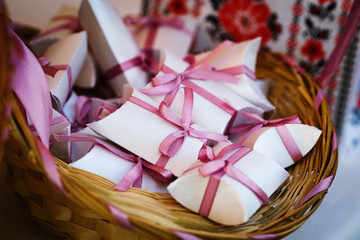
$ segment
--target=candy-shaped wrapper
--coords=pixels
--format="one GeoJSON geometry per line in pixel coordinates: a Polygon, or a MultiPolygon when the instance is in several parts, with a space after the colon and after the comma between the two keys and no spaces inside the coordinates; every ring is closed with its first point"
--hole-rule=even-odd
{"type": "MultiPolygon", "coordinates": [[[[211,131],[223,134],[230,127],[235,124],[243,123],[248,120],[238,113],[238,111],[253,113],[259,115],[263,113],[262,109],[255,106],[226,87],[220,81],[209,78],[216,73],[210,73],[206,80],[198,80],[190,77],[194,75],[190,70],[189,78],[182,80],[179,90],[171,102],[170,108],[177,113],[181,113],[184,99],[184,86],[191,88],[194,92],[194,108],[191,120],[196,123],[211,131]]],[[[172,75],[166,72],[168,68],[169,68],[177,73],[187,73],[188,64],[168,51],[164,50],[161,58],[163,62],[162,68],[157,77],[162,77],[165,75],[172,75]]],[[[163,100],[165,95],[163,94],[148,94],[154,99],[159,102],[163,100]]],[[[154,86],[153,81],[146,86],[146,89],[141,91],[148,95],[147,91],[154,86]]],[[[173,82],[177,82],[179,78],[174,78],[173,82]]],[[[196,69],[193,73],[197,74],[196,69]]],[[[235,81],[237,79],[233,77],[235,81]]]]}
{"type": "Polygon", "coordinates": [[[243,145],[253,149],[258,152],[265,155],[270,159],[284,168],[288,167],[298,161],[310,151],[316,143],[322,131],[315,127],[303,124],[286,124],[275,127],[264,127],[254,131],[243,141],[243,145]]]}
{"type": "Polygon", "coordinates": [[[148,16],[144,17],[140,16],[134,16],[130,15],[125,18],[125,20],[131,23],[134,35],[138,44],[142,48],[153,48],[157,49],[161,48],[165,49],[180,58],[185,57],[191,47],[197,26],[197,21],[189,16],[185,17],[179,17],[175,18],[171,17],[152,17],[148,16]]]}
{"type": "MultiPolygon", "coordinates": [[[[204,167],[205,172],[210,163],[203,163],[199,161],[188,171],[168,186],[169,192],[180,204],[193,211],[201,214],[218,223],[226,225],[235,225],[240,224],[248,220],[257,210],[262,205],[257,196],[253,191],[240,181],[236,180],[233,176],[238,177],[243,181],[247,181],[239,174],[235,174],[239,171],[252,181],[256,185],[261,189],[264,198],[270,197],[281,184],[286,180],[289,175],[284,169],[263,155],[244,147],[237,146],[237,148],[233,149],[218,159],[212,160],[220,162],[226,160],[232,163],[228,164],[224,162],[224,166],[212,175],[204,176],[200,171],[204,167]],[[224,169],[233,169],[229,171],[224,169]],[[239,156],[233,157],[239,154],[239,156]]],[[[233,146],[229,143],[220,143],[214,146],[214,154],[218,157],[222,150],[233,146]]]]}
{"type": "Polygon", "coordinates": [[[121,96],[124,84],[129,83],[136,89],[144,87],[148,80],[148,73],[142,69],[142,60],[140,56],[140,51],[137,45],[116,9],[110,4],[104,1],[92,0],[84,0],[80,8],[79,15],[79,20],[83,28],[88,32],[89,38],[89,44],[99,65],[101,70],[107,79],[115,94],[121,96]]]}
{"type": "Polygon", "coordinates": [[[44,53],[41,63],[45,72],[49,88],[50,91],[53,97],[53,105],[55,109],[61,109],[71,90],[75,80],[81,71],[87,52],[87,37],[86,32],[83,31],[78,33],[70,35],[51,45],[44,53]]]}
{"type": "MultiPolygon", "coordinates": [[[[103,119],[89,124],[88,125],[92,130],[131,152],[153,164],[163,167],[178,176],[196,161],[199,152],[203,144],[202,140],[189,136],[177,126],[161,117],[157,109],[159,104],[152,99],[134,89],[129,89],[129,92],[124,92],[123,101],[126,101],[120,108],[103,119]],[[171,157],[167,157],[158,150],[164,139],[171,135],[177,133],[184,134],[183,142],[179,150],[171,157]],[[149,105],[151,109],[147,109],[137,104],[138,100],[142,101],[149,105]]],[[[201,128],[193,123],[192,127],[197,129],[201,128]]]]}
{"type": "MultiPolygon", "coordinates": [[[[94,173],[107,179],[116,184],[118,184],[126,175],[136,164],[136,163],[127,160],[122,158],[111,152],[99,146],[95,145],[86,155],[77,161],[70,164],[70,166],[90,172],[94,173]]],[[[146,189],[153,192],[167,192],[166,188],[167,184],[159,182],[151,176],[143,169],[141,188],[146,189]]]]}
{"type": "Polygon", "coordinates": [[[238,84],[222,83],[227,87],[235,92],[250,102],[266,111],[274,110],[274,106],[268,101],[262,90],[255,81],[256,77],[254,73],[257,55],[261,40],[261,38],[255,38],[257,39],[242,42],[240,43],[223,42],[217,49],[201,54],[196,57],[195,65],[202,63],[209,63],[214,65],[219,71],[232,72],[237,73],[236,75],[239,79],[238,84]],[[233,71],[237,66],[240,70],[233,71]]]}

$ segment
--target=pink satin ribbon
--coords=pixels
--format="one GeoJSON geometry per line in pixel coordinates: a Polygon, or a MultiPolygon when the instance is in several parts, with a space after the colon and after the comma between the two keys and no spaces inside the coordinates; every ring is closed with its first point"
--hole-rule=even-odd
{"type": "Polygon", "coordinates": [[[192,125],[191,119],[193,104],[193,92],[190,88],[184,87],[184,103],[182,112],[181,117],[171,111],[167,104],[162,101],[158,109],[147,103],[133,96],[130,97],[128,101],[144,109],[149,111],[166,120],[170,123],[179,128],[179,130],[172,133],[167,136],[161,143],[159,147],[159,151],[161,155],[156,164],[156,165],[161,167],[165,167],[169,159],[177,153],[182,146],[183,143],[186,136],[196,138],[205,143],[209,139],[219,142],[226,141],[227,137],[221,134],[216,133],[212,132],[196,130],[190,126],[192,125]]]}
{"type": "Polygon", "coordinates": [[[316,112],[319,113],[320,109],[321,101],[322,101],[324,97],[322,93],[322,91],[323,90],[319,89],[316,95],[314,103],[316,112]]]}
{"type": "Polygon", "coordinates": [[[255,121],[252,123],[242,124],[232,127],[229,131],[229,133],[234,134],[239,134],[244,133],[244,134],[240,139],[237,144],[242,144],[248,136],[258,129],[262,128],[263,127],[274,127],[286,124],[297,123],[301,123],[301,121],[297,116],[293,116],[285,118],[279,119],[269,120],[265,120],[259,116],[255,114],[243,112],[239,112],[239,114],[241,114],[250,120],[255,121]]]}
{"type": "Polygon", "coordinates": [[[147,95],[153,96],[166,95],[164,101],[170,106],[175,96],[181,85],[181,84],[191,89],[198,94],[214,104],[231,115],[235,114],[238,111],[228,103],[195,84],[191,79],[198,80],[212,80],[236,84],[239,80],[239,79],[231,75],[215,71],[209,64],[203,64],[205,65],[200,65],[194,68],[189,68],[182,73],[178,73],[173,70],[165,65],[162,66],[162,72],[166,74],[159,76],[152,79],[153,88],[142,89],[139,91],[147,95]]]}
{"type": "Polygon", "coordinates": [[[297,208],[301,206],[310,199],[319,193],[329,189],[335,177],[335,175],[332,175],[328,177],[319,182],[318,184],[314,186],[314,188],[310,190],[303,200],[301,202],[297,208]]]}
{"type": "Polygon", "coordinates": [[[169,171],[158,167],[148,162],[144,161],[140,158],[130,153],[125,152],[119,148],[112,145],[104,141],[87,134],[79,134],[67,135],[55,134],[54,136],[57,141],[62,142],[75,142],[84,141],[91,142],[109,151],[123,159],[137,164],[124,176],[124,178],[113,188],[116,190],[123,191],[127,191],[131,186],[141,188],[142,184],[143,167],[153,177],[157,180],[161,182],[168,182],[173,178],[173,174],[169,171]]]}
{"type": "Polygon", "coordinates": [[[52,18],[51,21],[63,21],[67,20],[64,23],[52,28],[38,34],[31,39],[31,41],[33,41],[41,38],[52,33],[62,30],[67,29],[71,30],[73,32],[77,32],[81,30],[81,27],[78,20],[76,16],[68,15],[60,15],[62,16],[57,16],[52,18]]]}
{"type": "Polygon", "coordinates": [[[67,71],[68,79],[68,96],[70,95],[72,88],[72,76],[71,69],[70,65],[50,65],[50,60],[44,57],[40,57],[38,60],[43,69],[45,74],[50,76],[53,78],[54,78],[57,72],[61,70],[67,71]]]}
{"type": "Polygon", "coordinates": [[[289,154],[294,162],[295,163],[300,160],[303,156],[301,152],[293,138],[289,131],[285,125],[279,125],[281,126],[276,126],[275,128],[279,135],[281,139],[289,154]]]}
{"type": "Polygon", "coordinates": [[[248,235],[249,238],[257,240],[276,240],[284,238],[275,234],[257,234],[255,235],[248,235]]]}
{"type": "Polygon", "coordinates": [[[330,80],[335,74],[351,42],[360,22],[360,0],[354,0],[352,6],[351,11],[347,19],[346,24],[342,33],[335,47],[327,61],[325,66],[320,76],[315,80],[323,87],[327,85],[330,80]]]}
{"type": "Polygon", "coordinates": [[[124,20],[130,29],[132,25],[137,26],[139,31],[148,26],[149,30],[145,44],[145,47],[152,47],[158,30],[160,26],[166,26],[178,29],[184,32],[189,35],[193,35],[194,34],[185,28],[183,20],[176,18],[157,17],[145,16],[127,16],[124,20]]]}
{"type": "Polygon", "coordinates": [[[234,165],[245,156],[253,150],[249,149],[251,148],[243,147],[237,144],[231,144],[221,150],[219,154],[213,159],[208,159],[204,164],[193,167],[188,170],[189,171],[198,168],[200,174],[204,177],[210,176],[199,210],[199,214],[208,217],[216,195],[219,184],[221,179],[225,174],[241,183],[254,193],[258,199],[261,204],[268,203],[268,198],[265,192],[253,181],[244,174],[241,170],[237,169],[234,165]],[[231,154],[230,156],[225,156],[231,154]]]}

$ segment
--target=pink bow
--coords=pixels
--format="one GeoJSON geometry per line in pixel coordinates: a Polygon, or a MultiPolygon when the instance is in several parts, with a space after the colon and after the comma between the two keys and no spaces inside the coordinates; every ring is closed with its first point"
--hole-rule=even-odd
{"type": "Polygon", "coordinates": [[[255,114],[243,112],[238,112],[249,119],[254,121],[253,123],[243,124],[241,124],[231,128],[228,133],[234,134],[241,133],[245,133],[240,139],[237,144],[242,144],[248,136],[256,130],[263,127],[274,127],[286,124],[293,123],[301,123],[301,121],[297,116],[293,116],[285,118],[279,119],[269,120],[265,120],[259,116],[255,114]]]}
{"type": "Polygon", "coordinates": [[[182,84],[192,89],[199,94],[210,101],[217,105],[222,109],[226,108],[225,111],[233,113],[234,109],[226,103],[220,99],[201,88],[194,83],[188,80],[192,79],[197,80],[214,80],[218,81],[231,83],[235,84],[238,83],[239,79],[231,75],[223,73],[217,72],[211,65],[207,64],[203,64],[193,68],[191,67],[182,73],[178,73],[171,69],[165,65],[162,66],[162,70],[165,74],[160,76],[154,77],[152,81],[153,88],[142,89],[139,91],[147,95],[154,96],[163,95],[167,95],[164,100],[170,106],[177,92],[182,84]]]}
{"type": "Polygon", "coordinates": [[[60,25],[53,28],[47,30],[38,34],[31,39],[32,41],[43,37],[52,33],[60,30],[67,29],[71,30],[73,32],[77,32],[81,30],[81,26],[80,25],[77,17],[76,16],[66,15],[62,15],[60,16],[56,16],[51,19],[51,21],[61,21],[66,20],[66,22],[60,25]]]}
{"type": "Polygon", "coordinates": [[[156,164],[156,165],[161,167],[165,167],[170,157],[174,156],[178,152],[182,145],[186,136],[190,136],[198,139],[204,142],[209,139],[213,140],[217,142],[222,142],[227,140],[227,137],[221,134],[216,133],[212,132],[195,130],[190,126],[192,125],[191,118],[193,106],[193,93],[192,89],[185,87],[184,90],[184,103],[181,117],[172,112],[169,108],[166,102],[162,101],[158,109],[147,103],[133,96],[129,97],[129,101],[148,111],[153,113],[160,117],[164,118],[166,120],[179,128],[179,130],[167,136],[161,143],[159,147],[159,152],[162,154],[156,164]]]}
{"type": "Polygon", "coordinates": [[[57,72],[61,70],[67,71],[68,79],[69,80],[68,87],[68,96],[71,92],[72,86],[72,76],[71,69],[70,65],[50,65],[50,60],[44,57],[40,57],[38,60],[43,69],[45,74],[50,76],[54,78],[57,72]]]}
{"type": "Polygon", "coordinates": [[[174,132],[165,138],[162,142],[159,147],[159,151],[164,155],[168,157],[174,156],[178,151],[182,145],[186,136],[190,136],[204,141],[207,139],[212,139],[218,141],[226,141],[227,138],[224,135],[211,132],[202,131],[196,130],[191,127],[191,118],[193,106],[193,92],[190,88],[184,87],[184,103],[181,118],[171,111],[165,102],[161,103],[159,108],[160,114],[163,118],[170,122],[179,127],[179,131],[174,132]]]}
{"type": "Polygon", "coordinates": [[[206,163],[196,166],[190,169],[191,170],[197,168],[199,169],[199,173],[204,177],[211,176],[205,192],[199,211],[200,215],[208,216],[210,212],[220,181],[220,180],[225,174],[241,183],[254,193],[258,199],[261,204],[269,202],[268,198],[266,194],[257,184],[244,174],[241,170],[237,169],[234,165],[239,161],[246,155],[252,151],[250,148],[244,147],[237,144],[232,144],[222,149],[218,155],[212,154],[213,158],[211,159],[207,159],[206,163]]]}

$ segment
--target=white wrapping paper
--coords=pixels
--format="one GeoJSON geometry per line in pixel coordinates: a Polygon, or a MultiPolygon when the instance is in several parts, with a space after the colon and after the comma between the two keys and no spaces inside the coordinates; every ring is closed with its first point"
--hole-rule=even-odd
{"type": "MultiPolygon", "coordinates": [[[[236,43],[223,49],[223,50],[203,62],[209,63],[213,64],[218,70],[244,65],[252,71],[255,72],[255,68],[257,55],[261,40],[260,37],[253,40],[245,41],[240,43],[236,43]]],[[[266,111],[274,110],[274,106],[268,101],[262,90],[257,83],[245,74],[241,74],[237,76],[239,79],[239,84],[222,83],[227,87],[231,89],[238,94],[250,102],[266,111]]],[[[196,57],[196,61],[200,61],[211,52],[206,53],[200,54],[196,57]]]]}
{"type": "MultiPolygon", "coordinates": [[[[294,162],[275,128],[276,127],[264,127],[255,131],[247,137],[243,143],[243,145],[253,149],[258,152],[265,155],[270,159],[278,164],[284,168],[285,168],[295,163],[294,162]]],[[[303,124],[284,124],[290,133],[297,146],[300,151],[302,156],[305,156],[313,147],[316,143],[318,139],[321,134],[321,130],[320,130],[315,127],[303,124]]]]}
{"type": "MultiPolygon", "coordinates": [[[[208,218],[221,224],[228,225],[235,225],[240,224],[248,220],[257,210],[261,205],[255,194],[242,184],[225,174],[221,179],[208,218]]],[[[281,184],[286,180],[289,175],[284,169],[263,155],[255,151],[251,151],[236,163],[233,165],[238,169],[248,176],[253,181],[270,197],[281,184]]],[[[180,203],[187,208],[198,213],[206,189],[209,181],[210,177],[204,177],[199,173],[199,169],[197,168],[187,172],[168,186],[169,193],[180,203]]],[[[219,143],[213,148],[216,155],[225,147],[232,143],[219,143]]],[[[200,165],[204,163],[199,161],[193,165],[200,165]]]]}
{"type": "MultiPolygon", "coordinates": [[[[243,123],[248,120],[240,114],[233,116],[214,104],[210,101],[201,96],[194,91],[194,99],[193,114],[191,120],[196,123],[211,131],[223,134],[230,126],[229,124],[230,120],[234,117],[233,125],[243,123]]],[[[259,115],[263,113],[262,109],[257,107],[233,92],[222,84],[216,81],[210,79],[205,81],[203,80],[195,80],[195,79],[190,81],[222,100],[230,104],[235,109],[238,111],[242,111],[259,115]]],[[[168,51],[164,51],[164,56],[161,57],[164,59],[164,65],[179,73],[183,73],[189,65],[185,62],[168,51]]],[[[177,113],[181,113],[184,100],[184,93],[183,89],[180,89],[171,105],[171,109],[177,113]]],[[[152,98],[159,102],[163,101],[164,96],[152,96],[152,98]]],[[[152,83],[149,83],[146,88],[152,87],[152,83]]],[[[158,75],[159,76],[164,74],[161,70],[158,75]]]]}
{"type": "MultiPolygon", "coordinates": [[[[42,56],[50,60],[50,66],[55,65],[69,65],[71,69],[72,82],[71,87],[73,86],[75,80],[79,74],[84,62],[86,56],[87,50],[87,37],[86,32],[83,31],[78,33],[67,36],[53,44],[47,49],[42,56]]],[[[69,79],[68,75],[67,70],[59,70],[56,74],[54,78],[48,75],[46,75],[47,80],[50,92],[56,100],[56,108],[60,109],[64,104],[69,92],[69,79]]]]}
{"type": "MultiPolygon", "coordinates": [[[[111,4],[104,1],[92,0],[84,0],[80,8],[79,15],[79,19],[83,28],[88,32],[90,46],[96,58],[103,73],[107,72],[108,70],[117,65],[139,56],[140,52],[138,46],[125,25],[121,17],[115,8],[111,4]]],[[[116,76],[111,79],[108,79],[110,85],[117,96],[121,96],[124,84],[129,83],[136,89],[144,87],[148,80],[148,74],[139,66],[127,70],[122,74],[116,76]]]]}
{"type": "MultiPolygon", "coordinates": [[[[180,130],[179,128],[161,117],[127,100],[131,96],[138,98],[157,108],[159,104],[145,95],[133,89],[134,90],[123,95],[123,101],[126,101],[119,109],[103,119],[87,125],[94,131],[131,152],[155,165],[161,154],[158,150],[161,142],[170,134],[180,130]]],[[[165,167],[169,171],[173,172],[175,176],[178,176],[196,161],[198,156],[199,151],[203,145],[202,141],[186,135],[183,145],[174,156],[170,158],[165,167]]],[[[194,124],[192,127],[201,131],[200,127],[194,124]]]]}
{"type": "MultiPolygon", "coordinates": [[[[86,155],[77,161],[73,163],[69,164],[70,166],[90,172],[94,173],[107,179],[116,184],[120,182],[120,180],[137,164],[132,162],[128,161],[101,147],[95,145],[86,155]]],[[[166,188],[167,184],[160,182],[151,177],[144,169],[142,177],[142,189],[146,189],[153,192],[167,192],[166,188]]]]}

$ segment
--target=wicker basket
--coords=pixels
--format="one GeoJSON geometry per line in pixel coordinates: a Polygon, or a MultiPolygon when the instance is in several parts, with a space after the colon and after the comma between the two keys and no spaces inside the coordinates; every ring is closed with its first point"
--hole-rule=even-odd
{"type": "MultiPolygon", "coordinates": [[[[315,109],[314,102],[319,88],[308,75],[297,72],[293,67],[281,60],[282,54],[261,52],[258,57],[256,73],[258,78],[273,79],[268,99],[277,107],[273,118],[298,115],[304,123],[317,127],[323,132],[314,149],[299,162],[288,169],[290,176],[284,183],[271,197],[269,206],[263,205],[246,223],[236,226],[225,226],[217,224],[184,208],[167,194],[150,192],[146,190],[132,188],[127,192],[113,191],[114,184],[99,176],[70,167],[57,158],[55,161],[68,197],[56,190],[47,178],[36,144],[15,102],[12,92],[7,91],[6,81],[11,73],[8,61],[1,61],[1,79],[0,90],[3,97],[0,107],[2,117],[0,130],[4,131],[8,122],[10,131],[4,149],[4,161],[15,192],[20,196],[33,219],[55,234],[68,239],[178,239],[179,237],[195,239],[194,235],[206,239],[263,239],[268,238],[275,239],[282,238],[300,227],[318,207],[326,194],[326,190],[318,193],[303,204],[300,203],[312,189],[321,181],[335,174],[337,168],[338,156],[333,140],[335,133],[326,102],[322,100],[319,109],[315,109]],[[126,213],[135,231],[134,233],[119,226],[108,207],[109,203],[126,213]],[[7,120],[5,107],[10,104],[14,107],[9,120],[7,120]]],[[[1,33],[2,54],[1,58],[6,59],[10,45],[1,33]]],[[[4,32],[3,21],[0,27],[4,32]]]]}

